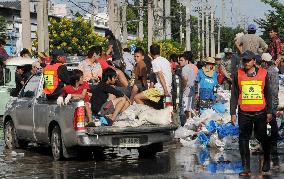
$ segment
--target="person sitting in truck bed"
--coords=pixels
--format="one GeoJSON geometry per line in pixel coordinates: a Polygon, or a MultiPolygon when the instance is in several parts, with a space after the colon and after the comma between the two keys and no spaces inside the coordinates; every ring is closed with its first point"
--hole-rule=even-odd
{"type": "Polygon", "coordinates": [[[93,114],[105,115],[107,117],[111,120],[110,123],[113,123],[120,112],[122,112],[127,109],[130,104],[129,100],[121,91],[117,90],[112,86],[115,85],[117,78],[117,74],[115,70],[110,68],[108,68],[103,72],[102,79],[97,86],[96,86],[92,89],[91,90],[92,96],[90,102],[91,100],[91,106],[93,114]]]}
{"type": "Polygon", "coordinates": [[[58,96],[57,103],[58,105],[67,104],[70,100],[71,99],[80,99],[84,100],[85,104],[85,108],[87,113],[88,121],[91,122],[92,120],[92,114],[90,104],[90,100],[88,95],[87,92],[90,88],[89,87],[89,83],[84,81],[83,73],[81,70],[75,69],[71,72],[70,79],[70,85],[67,85],[63,87],[63,92],[59,98],[58,96]],[[65,97],[65,101],[64,102],[63,97],[65,97]]]}

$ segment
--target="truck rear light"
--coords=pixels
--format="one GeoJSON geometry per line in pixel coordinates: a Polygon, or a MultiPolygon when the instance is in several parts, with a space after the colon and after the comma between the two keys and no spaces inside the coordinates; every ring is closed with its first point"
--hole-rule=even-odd
{"type": "Polygon", "coordinates": [[[165,96],[164,101],[164,108],[169,107],[173,107],[173,104],[171,96],[165,96]]]}
{"type": "Polygon", "coordinates": [[[79,106],[81,107],[77,107],[75,110],[74,115],[74,121],[73,126],[76,132],[85,132],[85,110],[84,106],[79,106]]]}

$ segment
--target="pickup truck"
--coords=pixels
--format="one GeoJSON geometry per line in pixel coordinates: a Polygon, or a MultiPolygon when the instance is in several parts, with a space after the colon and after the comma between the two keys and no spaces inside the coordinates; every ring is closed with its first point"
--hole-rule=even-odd
{"type": "Polygon", "coordinates": [[[41,145],[46,145],[51,146],[52,153],[54,160],[59,160],[74,157],[80,155],[86,151],[92,151],[93,154],[96,149],[113,148],[119,147],[122,148],[137,148],[140,156],[144,157],[155,156],[156,153],[163,150],[163,143],[172,140],[174,131],[177,127],[175,124],[165,125],[146,125],[138,127],[127,127],[123,128],[108,126],[90,127],[86,127],[84,121],[85,117],[84,102],[82,101],[75,102],[61,107],[56,104],[56,101],[50,101],[46,99],[43,90],[43,78],[42,74],[36,74],[30,78],[20,92],[18,97],[13,97],[8,103],[3,117],[5,146],[10,149],[24,147],[29,143],[35,143],[41,145]],[[82,148],[84,152],[80,152],[82,148]]]}

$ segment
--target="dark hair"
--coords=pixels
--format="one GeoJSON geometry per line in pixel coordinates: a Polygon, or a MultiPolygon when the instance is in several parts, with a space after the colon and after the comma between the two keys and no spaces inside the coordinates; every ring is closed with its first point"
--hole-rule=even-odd
{"type": "Polygon", "coordinates": [[[129,48],[124,48],[123,51],[125,52],[129,52],[130,53],[131,52],[129,48]]]}
{"type": "Polygon", "coordinates": [[[255,34],[256,32],[256,30],[248,30],[248,34],[255,34]]]}
{"type": "Polygon", "coordinates": [[[4,39],[0,39],[0,45],[6,45],[6,41],[4,39]]]}
{"type": "Polygon", "coordinates": [[[143,57],[145,54],[145,53],[143,49],[139,47],[137,47],[134,52],[134,54],[136,53],[140,53],[143,57]]]}
{"type": "Polygon", "coordinates": [[[176,54],[171,54],[169,58],[171,59],[169,60],[172,60],[174,62],[178,62],[178,55],[176,54]]]}
{"type": "Polygon", "coordinates": [[[26,54],[31,55],[28,49],[24,48],[20,53],[21,58],[22,57],[26,54]]]}
{"type": "Polygon", "coordinates": [[[110,36],[111,39],[114,39],[115,38],[112,31],[108,29],[106,29],[105,32],[105,37],[110,36]]]}
{"type": "Polygon", "coordinates": [[[107,82],[108,79],[110,78],[110,79],[117,76],[117,74],[115,70],[111,68],[108,68],[103,72],[102,77],[102,82],[107,82]]]}
{"type": "Polygon", "coordinates": [[[88,59],[89,58],[92,58],[95,52],[97,55],[101,55],[102,51],[102,47],[100,46],[92,46],[89,50],[87,54],[88,59]]]}
{"type": "Polygon", "coordinates": [[[194,63],[193,57],[193,53],[190,51],[185,51],[183,54],[184,58],[192,63],[194,63]]]}
{"type": "Polygon", "coordinates": [[[179,58],[183,58],[187,61],[189,60],[186,58],[184,53],[182,54],[181,55],[180,53],[179,58]]]}
{"type": "Polygon", "coordinates": [[[273,26],[269,28],[268,31],[268,32],[272,31],[278,33],[279,33],[279,29],[277,27],[273,26]]]}
{"type": "Polygon", "coordinates": [[[71,72],[70,77],[70,83],[73,87],[74,85],[75,87],[77,80],[78,82],[83,75],[83,72],[82,71],[78,69],[75,69],[71,72]]]}
{"type": "Polygon", "coordinates": [[[160,46],[158,44],[154,44],[150,46],[150,51],[151,55],[160,55],[160,46]]]}

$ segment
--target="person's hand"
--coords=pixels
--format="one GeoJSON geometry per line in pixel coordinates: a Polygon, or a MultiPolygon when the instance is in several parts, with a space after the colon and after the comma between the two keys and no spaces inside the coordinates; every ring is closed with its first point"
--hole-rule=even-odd
{"type": "Polygon", "coordinates": [[[166,96],[170,96],[170,95],[166,89],[164,92],[165,97],[166,96]]]}
{"type": "Polygon", "coordinates": [[[231,122],[235,127],[236,125],[236,115],[231,115],[231,122]]]}
{"type": "Polygon", "coordinates": [[[280,63],[280,59],[276,59],[275,62],[276,66],[278,67],[280,63]]]}
{"type": "Polygon", "coordinates": [[[65,106],[66,105],[71,101],[69,100],[73,97],[72,96],[71,94],[68,94],[65,99],[64,102],[65,106]]]}
{"type": "Polygon", "coordinates": [[[267,123],[269,123],[272,119],[272,114],[267,114],[267,123]]]}
{"type": "Polygon", "coordinates": [[[59,96],[57,99],[57,105],[61,106],[64,105],[64,100],[62,96],[59,96]]]}

